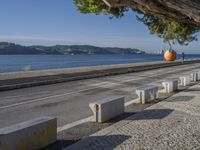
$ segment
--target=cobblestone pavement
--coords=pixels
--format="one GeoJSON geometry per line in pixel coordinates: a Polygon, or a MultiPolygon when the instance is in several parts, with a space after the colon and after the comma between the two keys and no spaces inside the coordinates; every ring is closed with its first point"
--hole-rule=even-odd
{"type": "Polygon", "coordinates": [[[131,116],[107,128],[102,130],[79,142],[65,149],[66,150],[111,150],[115,149],[120,150],[181,150],[200,150],[200,85],[198,84],[169,98],[150,107],[141,112],[131,116]]]}

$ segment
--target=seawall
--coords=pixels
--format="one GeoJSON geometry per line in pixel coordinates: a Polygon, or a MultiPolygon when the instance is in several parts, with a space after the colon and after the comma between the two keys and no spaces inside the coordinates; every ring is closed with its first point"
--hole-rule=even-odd
{"type": "Polygon", "coordinates": [[[161,61],[140,63],[122,64],[112,65],[96,66],[84,67],[70,68],[60,69],[40,70],[34,71],[20,72],[4,73],[0,73],[0,91],[12,90],[15,89],[31,87],[36,86],[52,84],[70,81],[86,79],[99,77],[129,73],[154,69],[179,65],[183,65],[196,63],[200,63],[200,59],[194,59],[190,60],[187,60],[183,62],[181,61],[167,62],[161,61]]]}

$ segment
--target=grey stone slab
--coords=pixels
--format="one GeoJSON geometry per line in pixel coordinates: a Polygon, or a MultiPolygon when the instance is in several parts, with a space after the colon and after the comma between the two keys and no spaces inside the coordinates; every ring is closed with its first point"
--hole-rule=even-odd
{"type": "Polygon", "coordinates": [[[35,150],[43,148],[46,146],[55,142],[57,138],[57,122],[56,118],[50,117],[40,117],[42,118],[38,118],[28,121],[0,129],[0,150],[35,150]]]}
{"type": "Polygon", "coordinates": [[[170,93],[176,91],[178,88],[178,80],[170,80],[162,82],[162,84],[166,93],[170,93]]]}
{"type": "Polygon", "coordinates": [[[186,76],[181,76],[180,79],[182,87],[183,86],[187,86],[191,84],[191,76],[189,75],[184,75],[186,76]]]}
{"type": "Polygon", "coordinates": [[[138,96],[141,103],[143,104],[156,100],[158,97],[158,87],[153,85],[145,85],[147,86],[140,87],[136,89],[136,93],[138,96]]]}
{"type": "Polygon", "coordinates": [[[105,122],[111,119],[124,113],[124,97],[120,96],[115,96],[113,97],[97,101],[89,104],[90,107],[93,112],[94,116],[94,121],[98,122],[100,123],[105,122]]]}

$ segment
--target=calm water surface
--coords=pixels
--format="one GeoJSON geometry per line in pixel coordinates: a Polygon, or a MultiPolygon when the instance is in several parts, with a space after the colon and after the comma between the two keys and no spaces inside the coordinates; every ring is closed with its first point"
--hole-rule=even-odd
{"type": "MultiPolygon", "coordinates": [[[[162,55],[72,55],[74,56],[68,55],[0,55],[0,73],[5,72],[22,71],[27,67],[31,67],[33,71],[34,70],[50,69],[61,68],[77,67],[84,66],[95,66],[99,65],[118,64],[122,64],[139,62],[158,61],[163,60],[163,59],[162,55]]],[[[185,57],[186,59],[193,58],[200,58],[200,55],[186,55],[185,57]]],[[[179,60],[182,56],[178,56],[179,60]]]]}

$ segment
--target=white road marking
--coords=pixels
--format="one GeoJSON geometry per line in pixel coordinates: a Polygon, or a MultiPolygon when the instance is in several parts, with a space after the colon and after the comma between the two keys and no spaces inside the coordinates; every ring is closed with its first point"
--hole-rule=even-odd
{"type": "MultiPolygon", "coordinates": [[[[0,107],[0,109],[2,109],[14,107],[22,105],[29,104],[35,102],[43,101],[49,99],[59,97],[73,94],[82,92],[95,89],[96,88],[98,88],[98,85],[97,87],[93,87],[85,89],[79,90],[80,91],[75,91],[67,93],[55,95],[46,97],[33,100],[24,102],[17,103],[9,105],[3,106],[0,107]]],[[[112,85],[119,85],[119,83],[111,83],[107,82],[109,83],[107,84],[99,87],[112,87],[112,85]]],[[[131,81],[138,80],[138,78],[136,79],[124,80],[124,82],[126,82],[131,81]]],[[[122,81],[121,83],[123,83],[122,81]]]]}
{"type": "MultiPolygon", "coordinates": [[[[77,91],[70,92],[66,93],[60,94],[49,96],[42,98],[37,99],[29,101],[17,103],[9,105],[3,106],[0,107],[0,109],[2,109],[14,107],[18,106],[32,103],[42,101],[53,98],[64,96],[73,94],[82,92],[90,90],[91,90],[99,87],[97,86],[98,87],[93,87],[85,89],[84,89],[77,91]]],[[[108,87],[112,85],[119,85],[121,83],[121,84],[125,82],[132,81],[140,79],[143,79],[140,77],[137,78],[124,80],[123,81],[119,83],[111,83],[109,82],[99,83],[99,85],[109,83],[106,85],[100,87],[108,87]]],[[[150,75],[147,77],[155,77],[159,75],[162,75],[163,73],[162,74],[150,75]]],[[[164,72],[166,73],[170,73],[175,71],[167,71],[169,72],[164,72]]],[[[182,69],[177,69],[180,70],[182,69]]]]}
{"type": "MultiPolygon", "coordinates": [[[[29,104],[35,102],[47,100],[47,99],[59,97],[73,94],[82,92],[95,89],[95,87],[89,87],[91,88],[84,89],[77,91],[75,91],[67,93],[55,95],[46,97],[33,100],[24,102],[17,103],[9,105],[3,106],[0,107],[0,109],[3,109],[13,107],[22,105],[27,104],[29,104]]],[[[112,83],[102,86],[100,87],[109,87],[110,85],[110,84],[114,85],[118,85],[118,83],[112,83]]],[[[131,80],[130,81],[137,80],[139,79],[129,79],[131,80]]],[[[125,80],[127,81],[125,82],[129,81],[130,80],[125,80]]],[[[98,88],[97,86],[96,88],[98,88]]]]}
{"type": "MultiPolygon", "coordinates": [[[[157,76],[158,75],[162,75],[157,73],[161,73],[161,72],[163,73],[162,69],[163,71],[163,69],[166,70],[166,68],[162,68],[158,70],[151,70],[150,72],[146,71],[142,72],[136,72],[134,73],[134,77],[139,77],[137,78],[141,77],[145,78],[143,77],[151,77],[155,76],[155,72],[157,76]]],[[[23,95],[11,96],[7,96],[3,97],[4,99],[17,98],[23,96],[32,96],[32,94],[21,94],[23,95]]],[[[103,84],[108,83],[110,82],[106,82],[107,81],[103,82],[90,84],[93,86],[97,86],[103,84]]],[[[129,77],[127,78],[125,79],[130,79],[131,75],[132,74],[124,74],[125,77],[129,77]]],[[[121,79],[121,77],[117,77],[119,76],[115,77],[112,79],[119,80],[121,79]]],[[[181,70],[186,68],[182,67],[178,69],[176,69],[176,71],[181,70]]],[[[198,66],[196,65],[192,67],[187,68],[190,69],[195,68],[198,66]]],[[[168,72],[164,71],[167,73],[173,72],[175,71],[166,71],[168,72]]],[[[176,67],[178,66],[174,66],[172,67],[176,67]]],[[[110,76],[108,79],[111,78],[110,76]]],[[[39,94],[41,93],[36,93],[39,94]]],[[[169,70],[168,68],[167,70],[169,70]]],[[[44,93],[43,91],[42,93],[44,93]]]]}
{"type": "Polygon", "coordinates": [[[64,125],[57,128],[57,131],[58,133],[68,129],[76,126],[90,121],[93,119],[93,116],[88,117],[77,121],[75,121],[75,122],[64,125]]]}
{"type": "Polygon", "coordinates": [[[134,99],[129,101],[124,104],[125,108],[126,107],[130,105],[138,102],[139,101],[138,97],[137,99],[134,99]]]}
{"type": "MultiPolygon", "coordinates": [[[[76,126],[90,121],[92,120],[94,116],[91,116],[86,118],[70,123],[59,127],[58,126],[57,131],[58,133],[68,129],[76,126]]],[[[124,104],[124,106],[128,106],[132,104],[133,104],[133,103],[138,101],[138,99],[134,99],[134,100],[129,101],[124,104]]]]}
{"type": "MultiPolygon", "coordinates": [[[[58,133],[71,128],[84,123],[88,122],[92,120],[94,116],[91,116],[86,118],[70,123],[59,127],[58,126],[57,131],[58,133]]],[[[139,101],[138,97],[137,99],[134,99],[129,101],[124,104],[125,108],[126,107],[132,104],[140,102],[139,101]]],[[[159,92],[163,92],[163,90],[159,90],[158,92],[161,93],[159,92]]]]}

